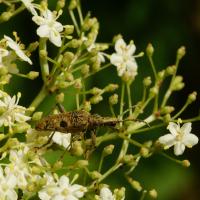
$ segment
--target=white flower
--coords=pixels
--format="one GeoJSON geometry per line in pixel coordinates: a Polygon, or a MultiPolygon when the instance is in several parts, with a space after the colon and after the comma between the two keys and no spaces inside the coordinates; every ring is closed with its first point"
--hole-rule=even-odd
{"type": "Polygon", "coordinates": [[[193,124],[189,123],[185,123],[181,128],[180,125],[172,122],[170,122],[167,128],[168,130],[169,128],[170,133],[163,136],[159,138],[159,142],[164,145],[164,148],[167,149],[171,147],[172,146],[174,146],[174,153],[175,155],[179,155],[183,154],[184,150],[185,150],[185,146],[189,148],[190,148],[198,143],[198,137],[190,132],[192,128],[191,125],[193,124]]]}
{"type": "Polygon", "coordinates": [[[102,189],[101,187],[100,194],[100,200],[115,200],[115,199],[112,193],[109,188],[105,187],[103,187],[102,189]]]}
{"type": "Polygon", "coordinates": [[[43,37],[49,38],[50,41],[55,45],[59,47],[60,47],[62,42],[61,41],[61,37],[60,32],[64,31],[63,30],[63,25],[55,20],[60,16],[60,13],[57,17],[54,13],[47,9],[42,12],[42,16],[33,16],[32,20],[38,25],[41,26],[37,29],[37,33],[40,37],[44,38],[43,37]]]}
{"type": "Polygon", "coordinates": [[[7,44],[13,51],[14,49],[14,51],[18,56],[18,57],[32,65],[32,62],[29,57],[25,55],[25,54],[17,43],[9,37],[5,35],[4,36],[5,40],[6,38],[7,44]]]}
{"type": "Polygon", "coordinates": [[[24,189],[28,184],[27,178],[32,176],[29,171],[27,156],[28,148],[26,147],[22,148],[24,149],[16,150],[12,150],[11,149],[9,158],[10,162],[5,169],[6,174],[13,174],[16,178],[16,183],[19,188],[24,189]]]}
{"type": "Polygon", "coordinates": [[[33,15],[37,15],[37,13],[32,2],[34,1],[32,0],[21,0],[25,6],[32,14],[33,15]]]}
{"type": "Polygon", "coordinates": [[[14,188],[15,188],[16,184],[16,177],[12,174],[4,175],[3,169],[0,166],[0,199],[3,200],[17,200],[18,198],[18,196],[14,188]]]}
{"type": "Polygon", "coordinates": [[[54,134],[52,138],[53,142],[60,145],[61,146],[62,146],[67,149],[70,145],[71,141],[71,133],[63,133],[55,131],[57,132],[53,133],[54,134]]]}
{"type": "Polygon", "coordinates": [[[131,42],[127,46],[126,44],[122,38],[121,38],[117,40],[115,44],[115,49],[116,53],[113,53],[110,58],[111,63],[117,67],[118,74],[120,77],[124,75],[126,73],[132,79],[134,79],[137,74],[137,68],[138,68],[137,64],[133,55],[134,54],[136,49],[135,45],[131,42]]]}
{"type": "Polygon", "coordinates": [[[16,98],[15,94],[12,98],[8,95],[4,95],[2,98],[2,101],[0,98],[0,105],[2,114],[1,112],[0,117],[0,127],[4,125],[5,126],[9,126],[10,128],[14,125],[15,121],[21,123],[22,123],[30,119],[31,118],[25,115],[26,108],[18,105],[19,100],[21,96],[19,92],[16,98]]]}
{"type": "Polygon", "coordinates": [[[69,183],[69,178],[66,176],[64,175],[60,177],[60,178],[57,182],[51,181],[48,182],[47,185],[44,186],[42,190],[39,191],[39,198],[42,200],[53,200],[57,199],[62,200],[77,200],[83,197],[85,192],[88,190],[84,187],[80,185],[76,184],[72,185],[69,183]]]}

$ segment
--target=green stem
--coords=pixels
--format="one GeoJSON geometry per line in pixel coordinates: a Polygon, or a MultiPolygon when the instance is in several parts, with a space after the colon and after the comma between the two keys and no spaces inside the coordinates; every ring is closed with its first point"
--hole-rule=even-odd
{"type": "Polygon", "coordinates": [[[80,35],[80,30],[77,22],[73,12],[72,10],[69,10],[69,13],[72,20],[75,28],[78,35],[80,35]]]}
{"type": "Polygon", "coordinates": [[[157,74],[155,66],[153,61],[152,56],[148,56],[150,64],[152,68],[153,73],[155,78],[156,81],[157,79],[157,74]]]}
{"type": "Polygon", "coordinates": [[[189,104],[187,100],[186,102],[182,108],[181,108],[179,112],[172,117],[172,119],[175,119],[181,115],[185,110],[188,106],[189,104]]]}
{"type": "Polygon", "coordinates": [[[130,108],[129,113],[131,116],[132,114],[132,101],[130,88],[130,84],[127,83],[126,85],[127,89],[128,100],[129,110],[130,108]]]}
{"type": "Polygon", "coordinates": [[[76,106],[78,111],[80,107],[80,106],[79,102],[80,104],[79,99],[79,94],[77,92],[76,97],[76,106]]]}
{"type": "Polygon", "coordinates": [[[168,100],[172,93],[172,86],[177,73],[179,62],[180,61],[177,57],[175,65],[176,66],[175,71],[171,79],[170,84],[168,88],[161,104],[161,108],[165,106],[168,100]]]}
{"type": "Polygon", "coordinates": [[[39,105],[45,98],[48,94],[48,92],[45,86],[44,85],[38,94],[32,102],[29,107],[32,107],[37,108],[39,105]]]}
{"type": "Polygon", "coordinates": [[[163,152],[160,152],[161,155],[172,161],[182,165],[182,161],[176,159],[170,156],[163,152]]]}
{"type": "Polygon", "coordinates": [[[105,155],[104,157],[104,153],[102,153],[101,156],[98,169],[98,172],[101,172],[102,167],[105,155]]]}
{"type": "Polygon", "coordinates": [[[47,84],[47,79],[49,75],[49,68],[47,56],[41,55],[40,52],[45,51],[46,53],[47,46],[46,48],[46,43],[47,39],[45,38],[40,38],[39,45],[39,53],[40,57],[39,55],[41,69],[42,77],[43,80],[45,85],[47,84]]]}

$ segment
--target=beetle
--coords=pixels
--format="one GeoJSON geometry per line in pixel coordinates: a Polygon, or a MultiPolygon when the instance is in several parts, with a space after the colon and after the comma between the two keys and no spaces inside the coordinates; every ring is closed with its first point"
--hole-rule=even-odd
{"type": "Polygon", "coordinates": [[[118,124],[117,123],[121,122],[123,121],[116,118],[108,117],[103,117],[99,115],[95,114],[91,114],[88,112],[84,110],[77,110],[75,111],[65,112],[58,114],[50,115],[46,117],[45,117],[39,121],[35,128],[39,131],[57,131],[65,133],[70,133],[74,135],[81,133],[79,132],[84,132],[94,130],[99,127],[103,126],[114,127],[118,124]]]}

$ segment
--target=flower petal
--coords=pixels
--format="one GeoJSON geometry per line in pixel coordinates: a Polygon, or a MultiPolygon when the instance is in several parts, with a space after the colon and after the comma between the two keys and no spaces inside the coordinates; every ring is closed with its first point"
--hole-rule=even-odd
{"type": "Polygon", "coordinates": [[[178,155],[182,155],[185,149],[185,145],[183,143],[179,142],[177,142],[174,146],[174,154],[178,156],[178,155]]]}
{"type": "Polygon", "coordinates": [[[55,46],[60,47],[62,43],[60,34],[58,34],[60,33],[55,30],[51,30],[49,39],[55,46]]]}
{"type": "Polygon", "coordinates": [[[197,136],[191,133],[189,134],[185,134],[182,139],[182,141],[184,144],[185,145],[189,148],[190,148],[198,143],[198,139],[199,140],[197,136]]]}
{"type": "Polygon", "coordinates": [[[175,144],[176,140],[175,141],[176,137],[174,135],[170,134],[165,134],[167,135],[162,136],[158,139],[160,143],[164,145],[166,147],[164,148],[169,148],[175,144]]]}
{"type": "Polygon", "coordinates": [[[50,29],[48,25],[44,24],[45,25],[41,25],[37,30],[37,35],[39,35],[41,37],[49,37],[50,31],[50,29]]]}
{"type": "Polygon", "coordinates": [[[118,55],[119,54],[123,54],[123,52],[126,48],[126,44],[124,40],[121,38],[117,40],[115,45],[115,49],[118,55]]]}
{"type": "Polygon", "coordinates": [[[169,126],[168,124],[167,128],[170,132],[171,133],[175,136],[179,133],[177,132],[180,132],[180,126],[177,124],[173,122],[169,122],[169,126]]]}
{"type": "Polygon", "coordinates": [[[114,198],[111,191],[107,188],[105,187],[103,187],[100,191],[100,196],[101,200],[114,200],[114,198]]]}
{"type": "Polygon", "coordinates": [[[116,66],[118,66],[122,64],[123,62],[123,57],[115,53],[113,53],[110,58],[111,63],[116,66]]]}
{"type": "Polygon", "coordinates": [[[130,43],[127,47],[127,51],[128,55],[132,56],[135,52],[136,50],[136,46],[132,43],[130,43]]]}
{"type": "Polygon", "coordinates": [[[193,123],[189,122],[184,124],[183,125],[181,128],[181,134],[182,132],[185,136],[185,134],[189,134],[191,132],[192,128],[192,124],[193,123]]]}

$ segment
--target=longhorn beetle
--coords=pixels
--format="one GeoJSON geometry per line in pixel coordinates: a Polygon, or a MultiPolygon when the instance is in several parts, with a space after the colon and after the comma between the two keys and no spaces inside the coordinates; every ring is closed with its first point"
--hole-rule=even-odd
{"type": "MultiPolygon", "coordinates": [[[[94,133],[90,136],[92,137],[92,142],[95,143],[95,130],[99,127],[105,126],[110,127],[114,127],[119,123],[125,121],[133,121],[134,119],[133,120],[129,119],[121,120],[116,118],[108,117],[103,117],[99,115],[95,114],[91,114],[88,112],[84,110],[79,110],[67,112],[63,111],[63,108],[59,104],[57,105],[62,112],[63,113],[50,115],[41,119],[39,123],[35,126],[36,130],[41,131],[53,131],[53,132],[57,131],[65,133],[71,133],[73,139],[75,136],[79,136],[87,131],[94,133]]],[[[140,120],[136,119],[135,121],[141,121],[145,123],[149,126],[145,121],[140,120]]],[[[53,137],[50,137],[50,141],[51,139],[53,137]]]]}

